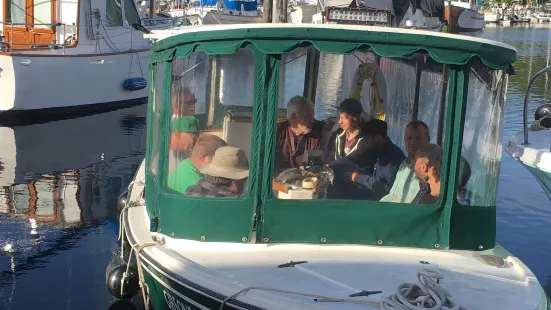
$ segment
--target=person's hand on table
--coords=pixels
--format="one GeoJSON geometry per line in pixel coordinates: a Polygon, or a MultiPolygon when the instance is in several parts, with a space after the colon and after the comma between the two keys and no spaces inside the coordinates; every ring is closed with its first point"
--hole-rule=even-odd
{"type": "Polygon", "coordinates": [[[357,181],[356,180],[359,174],[358,172],[348,172],[346,173],[345,174],[345,179],[348,181],[353,183],[357,181]]]}

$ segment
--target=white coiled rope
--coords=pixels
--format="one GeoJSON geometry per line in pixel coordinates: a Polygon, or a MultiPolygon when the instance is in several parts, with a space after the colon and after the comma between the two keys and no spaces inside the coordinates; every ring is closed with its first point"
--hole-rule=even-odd
{"type": "Polygon", "coordinates": [[[419,283],[404,283],[399,286],[395,294],[383,298],[380,307],[381,310],[423,310],[427,309],[438,310],[444,309],[457,310],[467,310],[455,304],[450,293],[439,285],[438,281],[444,277],[439,271],[430,269],[425,269],[418,272],[419,283]]]}

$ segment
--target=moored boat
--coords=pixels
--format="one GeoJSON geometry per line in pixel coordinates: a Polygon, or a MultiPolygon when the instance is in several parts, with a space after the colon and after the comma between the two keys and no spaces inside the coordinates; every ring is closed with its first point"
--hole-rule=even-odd
{"type": "Polygon", "coordinates": [[[142,23],[132,0],[50,1],[41,1],[33,0],[21,8],[10,2],[2,2],[1,6],[6,18],[0,25],[0,71],[0,114],[3,118],[18,112],[41,110],[39,114],[64,114],[69,111],[94,111],[144,102],[147,95],[147,61],[150,42],[143,38],[143,32],[147,32],[142,23]]]}
{"type": "Polygon", "coordinates": [[[479,11],[479,6],[475,0],[465,0],[461,1],[445,1],[445,17],[448,22],[449,32],[455,33],[480,31],[484,28],[485,22],[485,14],[480,12],[479,11]]]}
{"type": "Polygon", "coordinates": [[[410,309],[414,306],[437,309],[547,309],[550,305],[542,286],[524,263],[495,243],[496,200],[501,150],[503,115],[508,76],[517,51],[508,45],[477,38],[397,28],[335,25],[252,24],[195,27],[185,30],[154,33],[147,36],[155,41],[150,59],[153,85],[148,107],[148,143],[146,156],[130,187],[121,215],[121,243],[128,243],[137,260],[135,269],[127,262],[109,272],[110,292],[121,299],[131,297],[139,287],[148,309],[410,309]],[[339,170],[318,163],[316,150],[307,154],[304,165],[282,179],[276,166],[275,145],[279,108],[285,108],[288,99],[298,93],[320,105],[335,104],[348,97],[359,98],[368,117],[386,120],[389,140],[404,148],[406,124],[414,120],[426,122],[433,143],[441,147],[441,183],[437,201],[426,204],[331,198],[328,194],[339,170]],[[197,131],[222,138],[230,147],[219,147],[210,163],[200,169],[205,175],[230,181],[231,185],[209,198],[174,189],[172,180],[186,177],[169,166],[181,163],[173,157],[175,132],[197,135],[197,131]],[[185,126],[176,121],[192,102],[196,108],[187,114],[185,126]],[[468,182],[463,185],[465,170],[461,157],[472,167],[468,182]]]}
{"type": "Polygon", "coordinates": [[[528,126],[528,105],[530,101],[530,93],[533,83],[542,75],[551,70],[551,66],[538,71],[531,80],[526,94],[523,115],[523,130],[511,136],[507,145],[506,150],[514,159],[519,161],[523,166],[527,168],[540,184],[551,201],[551,104],[546,104],[542,105],[535,111],[534,120],[530,126],[528,126]]]}

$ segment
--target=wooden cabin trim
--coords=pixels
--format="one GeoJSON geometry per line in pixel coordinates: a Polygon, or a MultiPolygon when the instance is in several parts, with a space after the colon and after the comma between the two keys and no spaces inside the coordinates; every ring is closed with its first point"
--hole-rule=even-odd
{"type": "MultiPolygon", "coordinates": [[[[3,35],[7,40],[4,42],[11,42],[16,36],[16,34],[23,36],[29,41],[36,42],[36,36],[44,35],[48,37],[45,39],[48,43],[57,38],[56,27],[57,19],[57,6],[58,0],[51,0],[51,25],[48,29],[34,27],[34,20],[35,16],[34,12],[34,5],[36,0],[25,0],[25,25],[15,25],[7,23],[7,15],[9,0],[4,0],[3,3],[4,8],[3,17],[4,26],[3,35]],[[33,13],[28,13],[29,10],[33,10],[33,13]],[[29,40],[32,36],[33,40],[29,40]],[[8,24],[10,28],[7,28],[8,24]]],[[[14,40],[10,46],[10,50],[16,50],[27,49],[26,44],[44,44],[43,42],[39,43],[26,43],[18,44],[14,40]]]]}
{"type": "MultiPolygon", "coordinates": [[[[81,21],[81,1],[76,1],[77,8],[76,12],[75,37],[74,44],[69,45],[64,47],[65,49],[77,47],[80,39],[81,21]]],[[[2,0],[4,8],[2,19],[4,26],[3,30],[3,34],[4,38],[11,38],[11,29],[14,26],[10,25],[7,29],[7,14],[8,0],[2,0]]],[[[58,44],[57,39],[57,26],[53,26],[50,30],[46,29],[35,29],[35,32],[41,34],[51,34],[58,44]]],[[[57,24],[58,6],[58,0],[51,0],[52,6],[52,25],[57,24]]],[[[12,48],[10,45],[10,50],[14,50],[23,51],[30,50],[34,51],[39,50],[50,50],[46,47],[34,48],[12,48]]],[[[33,22],[34,14],[30,15],[26,14],[26,24],[32,25],[34,21],[33,22]]],[[[26,7],[32,7],[34,0],[26,0],[26,7]]],[[[0,52],[0,55],[13,54],[13,53],[0,52]]],[[[47,55],[50,57],[59,55],[47,55]]]]}

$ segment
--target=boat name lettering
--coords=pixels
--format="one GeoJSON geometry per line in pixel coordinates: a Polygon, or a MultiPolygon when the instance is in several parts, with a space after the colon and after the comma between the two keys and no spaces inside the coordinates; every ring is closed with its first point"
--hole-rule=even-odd
{"type": "Polygon", "coordinates": [[[163,290],[164,297],[168,307],[172,310],[192,310],[191,306],[185,305],[178,299],[169,293],[167,291],[163,290]]]}

